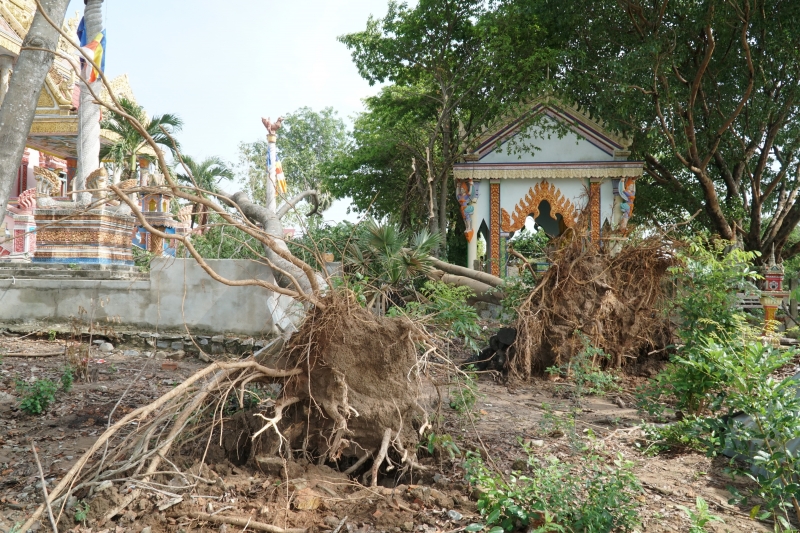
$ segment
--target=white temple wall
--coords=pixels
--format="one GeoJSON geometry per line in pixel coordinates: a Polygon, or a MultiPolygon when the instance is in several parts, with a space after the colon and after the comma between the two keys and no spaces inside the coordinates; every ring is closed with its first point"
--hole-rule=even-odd
{"type": "Polygon", "coordinates": [[[616,224],[616,220],[614,217],[614,207],[615,205],[613,189],[613,183],[611,179],[607,179],[601,183],[600,190],[601,223],[601,225],[605,225],[606,221],[614,227],[616,224]]]}
{"type": "MultiPolygon", "coordinates": [[[[491,152],[480,159],[480,163],[513,163],[528,162],[537,163],[560,162],[581,162],[610,161],[614,159],[613,155],[602,150],[584,138],[579,137],[576,133],[570,130],[563,137],[559,137],[556,131],[535,124],[530,126],[525,130],[524,139],[517,135],[501,145],[500,149],[491,152]]],[[[546,118],[549,124],[555,124],[552,119],[546,118]]]]}
{"type": "MultiPolygon", "coordinates": [[[[94,306],[95,322],[100,323],[117,316],[120,322],[113,327],[120,330],[133,328],[146,331],[192,333],[226,333],[258,336],[271,334],[274,318],[267,308],[267,297],[271,292],[254,286],[231,287],[215,281],[192,259],[157,258],[153,261],[148,280],[94,280],[75,277],[59,278],[32,278],[0,279],[0,323],[22,324],[40,327],[46,325],[69,325],[72,316],[78,316],[80,308],[91,310],[94,306]]],[[[270,268],[253,261],[241,260],[207,260],[208,264],[223,277],[240,280],[254,278],[270,281],[274,279],[270,268]]],[[[279,321],[287,313],[297,312],[292,300],[279,299],[279,321]]],[[[296,322],[299,316],[291,315],[291,321],[296,322]]]]}

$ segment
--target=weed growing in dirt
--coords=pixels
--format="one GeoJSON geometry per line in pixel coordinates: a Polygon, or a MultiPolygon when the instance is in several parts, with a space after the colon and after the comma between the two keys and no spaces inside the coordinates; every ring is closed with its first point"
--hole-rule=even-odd
{"type": "Polygon", "coordinates": [[[695,510],[694,511],[683,505],[677,505],[677,507],[686,513],[691,523],[689,533],[705,533],[706,531],[705,526],[709,523],[714,521],[724,523],[724,521],[719,517],[710,513],[709,511],[707,502],[702,498],[698,496],[696,500],[695,510]]]}
{"type": "Polygon", "coordinates": [[[48,333],[48,340],[50,341],[52,341],[56,340],[57,334],[58,333],[54,330],[50,330],[48,333]]]}
{"type": "Polygon", "coordinates": [[[74,515],[74,521],[77,523],[84,523],[84,526],[88,515],[90,508],[89,504],[81,499],[76,505],[74,515]]]}
{"type": "Polygon", "coordinates": [[[581,409],[571,411],[563,414],[556,414],[551,405],[544,402],[541,407],[542,411],[542,417],[539,424],[542,436],[558,438],[566,435],[570,444],[572,450],[581,452],[586,450],[587,446],[577,431],[576,419],[581,409]]]}
{"type": "Polygon", "coordinates": [[[645,455],[654,456],[665,451],[682,451],[691,450],[704,452],[709,449],[709,438],[719,440],[719,434],[718,429],[699,425],[697,419],[690,417],[671,424],[646,424],[642,426],[646,439],[644,446],[637,442],[637,447],[641,448],[645,455]]]}
{"type": "Polygon", "coordinates": [[[71,366],[66,366],[63,370],[60,379],[61,383],[61,387],[64,392],[69,392],[71,389],[74,382],[74,372],[71,366]]]}
{"type": "Polygon", "coordinates": [[[17,390],[23,397],[19,408],[31,415],[37,415],[42,413],[51,403],[55,401],[55,394],[57,390],[56,383],[48,379],[38,379],[30,383],[19,380],[16,383],[17,390]]]}
{"type": "Polygon", "coordinates": [[[601,349],[592,345],[590,339],[583,333],[576,331],[575,333],[580,339],[583,345],[583,349],[570,359],[569,363],[560,367],[554,366],[545,370],[552,375],[560,375],[572,379],[575,385],[573,397],[579,406],[582,397],[588,394],[601,396],[612,390],[618,390],[617,379],[613,374],[602,371],[600,363],[605,359],[610,359],[610,356],[601,349]]]}
{"type": "Polygon", "coordinates": [[[523,447],[528,456],[528,473],[513,472],[507,479],[488,468],[479,456],[471,456],[466,463],[467,479],[480,493],[477,505],[486,525],[474,524],[466,531],[478,531],[487,526],[491,527],[489,533],[515,530],[524,528],[533,533],[560,531],[586,532],[631,531],[639,525],[637,496],[642,490],[632,470],[634,465],[619,456],[613,459],[590,453],[575,465],[560,462],[557,458],[541,459],[534,456],[528,447],[523,447]]]}
{"type": "Polygon", "coordinates": [[[477,375],[473,366],[469,365],[466,373],[460,373],[455,375],[450,394],[450,407],[463,415],[471,412],[474,408],[479,395],[477,383],[477,375]]]}
{"type": "Polygon", "coordinates": [[[461,451],[453,439],[451,435],[447,434],[441,435],[431,432],[427,438],[426,444],[419,446],[425,448],[431,456],[438,457],[448,456],[451,461],[454,461],[463,456],[461,451]]]}

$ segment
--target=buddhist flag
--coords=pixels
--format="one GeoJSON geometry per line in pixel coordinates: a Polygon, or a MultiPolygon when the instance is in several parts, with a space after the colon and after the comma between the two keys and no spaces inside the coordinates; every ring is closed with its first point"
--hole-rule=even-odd
{"type": "MultiPolygon", "coordinates": [[[[81,48],[93,61],[95,65],[99,65],[101,71],[104,71],[104,65],[105,57],[104,53],[106,42],[105,30],[97,34],[93,40],[81,48]]],[[[90,65],[87,65],[87,71],[85,74],[86,79],[90,82],[95,82],[99,76],[97,70],[90,65]]]]}
{"type": "Polygon", "coordinates": [[[276,166],[276,190],[277,194],[285,194],[287,191],[287,186],[284,175],[282,169],[282,165],[280,161],[277,161],[276,166]]]}

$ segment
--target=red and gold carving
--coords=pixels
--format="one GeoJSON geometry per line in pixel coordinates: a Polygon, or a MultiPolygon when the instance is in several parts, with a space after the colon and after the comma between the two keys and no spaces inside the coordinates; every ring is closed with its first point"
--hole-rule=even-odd
{"type": "Polygon", "coordinates": [[[589,215],[592,221],[592,242],[596,243],[600,242],[600,181],[593,181],[589,186],[589,215]]]}
{"type": "Polygon", "coordinates": [[[500,196],[500,183],[490,183],[490,218],[491,234],[490,243],[491,273],[496,276],[500,276],[500,241],[501,219],[500,196]]]}
{"type": "Polygon", "coordinates": [[[67,244],[98,244],[108,246],[118,246],[125,247],[130,246],[131,242],[129,235],[125,234],[103,232],[99,232],[95,230],[71,229],[50,229],[46,228],[38,231],[37,236],[39,243],[43,245],[52,243],[67,244]]]}
{"type": "Polygon", "coordinates": [[[562,216],[565,225],[569,228],[574,228],[577,212],[572,202],[568,199],[552,184],[544,180],[529,189],[527,195],[518,202],[511,215],[503,208],[502,213],[502,229],[506,232],[518,231],[524,226],[527,216],[532,214],[534,218],[539,217],[539,207],[542,201],[547,201],[551,207],[551,215],[554,219],[558,213],[562,216]]]}
{"type": "Polygon", "coordinates": [[[19,253],[24,252],[25,230],[21,230],[15,229],[14,232],[14,252],[19,253]]]}

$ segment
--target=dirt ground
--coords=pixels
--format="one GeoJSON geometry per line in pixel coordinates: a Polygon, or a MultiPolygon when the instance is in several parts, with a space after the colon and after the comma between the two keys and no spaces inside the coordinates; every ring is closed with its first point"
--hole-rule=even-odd
{"type": "MultiPolygon", "coordinates": [[[[378,488],[366,488],[331,468],[300,462],[257,463],[262,468],[234,464],[220,457],[205,466],[188,457],[184,469],[195,481],[193,490],[176,494],[167,486],[153,486],[114,523],[100,524],[93,520],[133,488],[120,482],[83,496],[89,507],[87,522],[74,523],[75,507],[65,509],[61,524],[68,524],[75,531],[126,531],[175,532],[192,530],[227,531],[214,518],[239,516],[244,522],[226,528],[255,527],[257,523],[313,531],[359,532],[386,531],[455,532],[480,519],[459,460],[437,459],[419,454],[430,471],[398,482],[386,474],[378,488]]],[[[640,414],[630,407],[632,397],[625,392],[583,399],[574,429],[561,423],[575,408],[569,384],[542,380],[512,388],[485,375],[478,380],[477,400],[469,416],[451,409],[446,395],[440,407],[435,392],[429,391],[432,410],[440,409],[441,423],[436,432],[451,435],[461,450],[485,450],[504,471],[519,467],[524,456],[518,439],[529,442],[535,454],[565,461],[580,461],[574,439],[594,438],[595,442],[635,463],[635,472],[644,489],[640,497],[643,532],[687,531],[690,523],[678,504],[693,508],[696,496],[701,496],[725,523],[711,523],[709,531],[751,532],[772,530],[769,524],[749,520],[748,510],[728,505],[730,478],[724,473],[725,461],[691,453],[647,457],[635,444],[641,441],[640,414]]],[[[117,349],[108,353],[92,350],[97,371],[95,383],[76,382],[71,392],[58,394],[57,402],[40,416],[31,416],[18,409],[17,379],[48,378],[57,381],[65,364],[63,356],[2,358],[0,371],[0,531],[7,532],[27,518],[42,501],[41,484],[29,444],[35,442],[48,486],[53,486],[108,425],[110,412],[113,420],[157,398],[207,363],[189,357],[177,361],[178,369],[161,369],[166,360],[117,349]]],[[[64,343],[45,339],[0,337],[0,353],[56,353],[64,343]]],[[[630,378],[622,387],[628,390],[644,378],[630,378]]],[[[46,518],[35,529],[49,530],[46,518]]]]}

